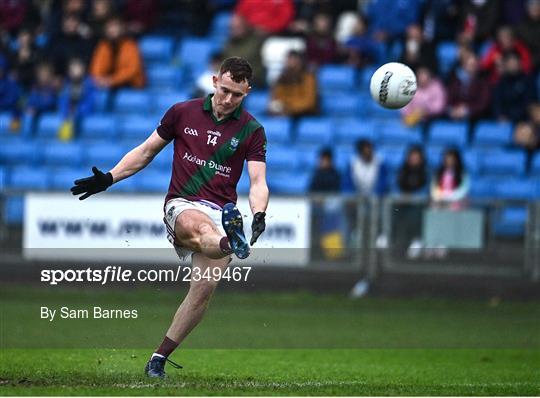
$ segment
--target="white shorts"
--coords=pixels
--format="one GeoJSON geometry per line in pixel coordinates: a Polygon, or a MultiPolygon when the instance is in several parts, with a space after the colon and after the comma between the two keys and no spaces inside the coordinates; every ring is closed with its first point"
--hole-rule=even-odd
{"type": "Polygon", "coordinates": [[[167,228],[167,238],[174,247],[177,254],[183,261],[188,255],[194,254],[192,250],[181,246],[176,242],[175,227],[176,218],[185,210],[198,210],[209,216],[221,233],[225,236],[225,232],[222,226],[221,220],[222,216],[222,208],[211,202],[202,200],[198,201],[192,201],[182,198],[173,198],[166,203],[164,221],[167,228]]]}

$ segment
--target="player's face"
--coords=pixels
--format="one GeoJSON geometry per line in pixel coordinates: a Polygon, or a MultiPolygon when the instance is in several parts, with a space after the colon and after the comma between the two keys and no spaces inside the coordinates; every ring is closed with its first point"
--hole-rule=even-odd
{"type": "Polygon", "coordinates": [[[241,103],[244,98],[248,93],[250,89],[248,82],[244,81],[239,83],[231,79],[230,72],[227,72],[222,75],[214,76],[213,79],[213,83],[215,90],[213,105],[217,113],[225,115],[234,112],[235,110],[241,103]]]}

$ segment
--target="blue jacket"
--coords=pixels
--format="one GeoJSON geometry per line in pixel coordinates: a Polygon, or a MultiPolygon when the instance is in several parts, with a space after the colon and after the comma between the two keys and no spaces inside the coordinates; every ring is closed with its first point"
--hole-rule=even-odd
{"type": "Polygon", "coordinates": [[[415,23],[419,20],[420,9],[424,0],[372,0],[369,4],[367,10],[367,16],[369,20],[369,24],[371,32],[383,31],[387,32],[393,37],[403,34],[409,25],[415,23]]]}
{"type": "Polygon", "coordinates": [[[67,80],[60,94],[59,99],[59,112],[65,117],[74,116],[75,118],[84,117],[92,113],[94,106],[96,90],[95,83],[91,77],[87,77],[83,82],[82,87],[82,92],[78,102],[76,104],[72,104],[71,92],[72,90],[72,83],[67,80]]]}
{"type": "Polygon", "coordinates": [[[20,88],[15,80],[8,77],[0,78],[0,111],[8,111],[13,112],[17,110],[18,102],[20,98],[21,92],[20,88]]]}
{"type": "Polygon", "coordinates": [[[57,95],[56,90],[52,87],[34,87],[31,91],[26,104],[26,109],[33,108],[37,113],[46,111],[55,110],[57,105],[57,95]]]}

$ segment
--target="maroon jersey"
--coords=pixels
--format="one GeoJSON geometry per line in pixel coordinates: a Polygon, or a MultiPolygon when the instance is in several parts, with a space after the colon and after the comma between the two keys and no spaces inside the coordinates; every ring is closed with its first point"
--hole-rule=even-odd
{"type": "Polygon", "coordinates": [[[244,161],[265,161],[266,147],[266,139],[263,127],[247,112],[240,107],[232,114],[225,119],[217,121],[212,112],[211,95],[205,98],[201,98],[175,104],[165,113],[156,132],[166,141],[174,140],[174,155],[171,180],[165,202],[173,198],[182,197],[191,200],[206,200],[221,206],[229,202],[237,203],[236,186],[243,170],[244,161]]]}

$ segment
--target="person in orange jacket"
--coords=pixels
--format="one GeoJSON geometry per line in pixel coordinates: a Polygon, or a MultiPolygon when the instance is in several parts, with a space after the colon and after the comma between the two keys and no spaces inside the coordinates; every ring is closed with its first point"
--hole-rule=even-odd
{"type": "Polygon", "coordinates": [[[105,88],[116,88],[120,87],[141,88],[145,86],[145,77],[142,59],[136,41],[124,35],[124,25],[121,19],[117,17],[112,17],[106,22],[104,31],[105,36],[97,45],[93,54],[90,66],[90,73],[95,80],[98,86],[105,88]]]}

